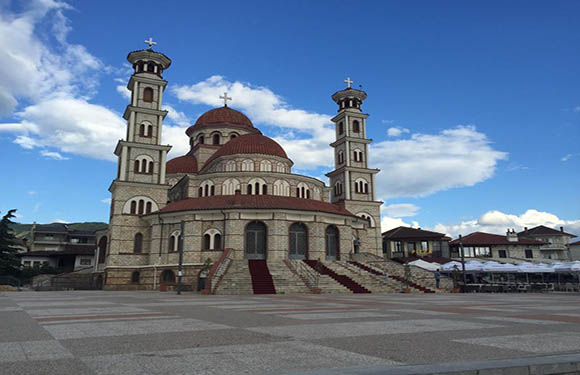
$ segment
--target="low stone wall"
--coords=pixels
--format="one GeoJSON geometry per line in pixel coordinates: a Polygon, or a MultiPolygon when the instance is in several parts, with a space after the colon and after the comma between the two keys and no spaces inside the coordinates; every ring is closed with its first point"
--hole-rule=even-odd
{"type": "MultiPolygon", "coordinates": [[[[147,267],[107,268],[105,272],[104,290],[152,290],[171,291],[176,290],[177,284],[177,266],[161,266],[157,267],[147,267]],[[162,279],[162,273],[166,270],[171,270],[175,275],[175,283],[165,283],[162,279]],[[139,283],[132,282],[132,278],[133,272],[139,272],[139,283]]],[[[182,291],[197,291],[198,287],[198,277],[203,265],[196,265],[194,266],[188,265],[183,267],[182,286],[182,291]]]]}

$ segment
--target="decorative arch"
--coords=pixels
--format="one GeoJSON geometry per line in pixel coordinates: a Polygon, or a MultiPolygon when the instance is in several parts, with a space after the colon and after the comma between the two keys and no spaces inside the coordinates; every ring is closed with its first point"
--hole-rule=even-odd
{"type": "Polygon", "coordinates": [[[267,195],[267,185],[265,181],[261,178],[256,177],[256,178],[251,179],[248,183],[247,188],[247,194],[250,195],[267,195]]]}
{"type": "Polygon", "coordinates": [[[342,195],[343,191],[343,185],[341,181],[336,181],[334,187],[334,194],[335,196],[339,196],[342,195]]]}
{"type": "Polygon", "coordinates": [[[239,136],[239,134],[235,132],[231,132],[233,133],[230,133],[229,138],[231,140],[239,136]]]}
{"type": "Polygon", "coordinates": [[[310,190],[309,186],[305,183],[304,182],[300,182],[297,186],[296,191],[297,192],[296,196],[300,198],[310,199],[310,190]]]}
{"type": "Polygon", "coordinates": [[[289,259],[307,259],[308,253],[308,230],[307,226],[303,223],[293,223],[289,228],[289,259]]]}
{"type": "Polygon", "coordinates": [[[366,179],[362,178],[357,178],[359,179],[356,179],[354,184],[355,186],[355,192],[361,194],[367,194],[368,192],[368,183],[366,179]]]}
{"type": "Polygon", "coordinates": [[[122,212],[124,214],[129,214],[138,215],[147,214],[154,211],[158,211],[158,206],[155,201],[148,197],[144,196],[135,196],[130,199],[124,204],[122,212]]]}
{"type": "Polygon", "coordinates": [[[282,173],[286,173],[287,172],[286,167],[284,163],[279,162],[276,166],[276,172],[282,173]]]}
{"type": "Polygon", "coordinates": [[[355,162],[362,162],[363,160],[363,152],[359,149],[357,148],[353,150],[353,158],[355,162]]]}
{"type": "Polygon", "coordinates": [[[135,158],[134,167],[134,173],[145,174],[153,174],[153,172],[154,162],[152,157],[148,155],[143,154],[141,155],[140,155],[135,158]]]}
{"type": "Polygon", "coordinates": [[[228,172],[232,172],[236,171],[237,167],[236,163],[234,160],[230,160],[225,163],[225,171],[228,172]]]}
{"type": "Polygon", "coordinates": [[[143,121],[139,126],[139,136],[144,137],[151,137],[152,135],[153,126],[152,125],[149,121],[143,121]]]}
{"type": "Polygon", "coordinates": [[[214,228],[211,228],[204,233],[203,240],[203,249],[208,250],[214,250],[221,249],[222,245],[221,242],[222,236],[220,231],[214,228]]]}
{"type": "Polygon", "coordinates": [[[240,190],[240,183],[237,179],[233,178],[228,178],[223,182],[222,187],[222,195],[235,195],[236,190],[240,190]]]}
{"type": "Polygon", "coordinates": [[[339,232],[338,228],[334,225],[328,225],[325,231],[325,252],[327,260],[336,260],[340,259],[340,251],[339,232]]]}
{"type": "Polygon", "coordinates": [[[204,197],[211,196],[215,195],[215,186],[213,181],[209,180],[205,180],[200,184],[198,194],[199,197],[204,197]]]}
{"type": "Polygon", "coordinates": [[[339,150],[337,154],[337,160],[338,164],[343,164],[344,162],[344,151],[340,150],[339,150]]]}
{"type": "Polygon", "coordinates": [[[290,196],[290,184],[285,180],[279,179],[281,180],[276,180],[273,185],[273,195],[282,196],[290,196]]]}
{"type": "Polygon", "coordinates": [[[177,231],[173,231],[169,237],[168,242],[168,252],[173,252],[178,251],[178,247],[180,232],[179,230],[175,230],[177,231]]]}
{"type": "Polygon", "coordinates": [[[247,159],[242,161],[241,168],[242,171],[254,171],[254,161],[250,159],[247,159]]]}
{"type": "Polygon", "coordinates": [[[266,160],[262,160],[260,163],[260,171],[265,172],[271,172],[272,170],[272,164],[270,161],[266,160]]]}
{"type": "Polygon", "coordinates": [[[368,221],[370,227],[375,227],[375,222],[373,217],[369,214],[365,212],[360,212],[355,215],[368,221]]]}

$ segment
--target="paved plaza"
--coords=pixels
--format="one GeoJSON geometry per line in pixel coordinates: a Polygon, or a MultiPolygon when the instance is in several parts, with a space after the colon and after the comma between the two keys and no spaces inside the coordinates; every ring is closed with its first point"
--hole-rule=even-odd
{"type": "Polygon", "coordinates": [[[0,293],[0,374],[231,374],[334,373],[335,369],[355,369],[352,373],[381,369],[380,373],[413,365],[532,358],[580,353],[580,296],[576,294],[436,294],[414,295],[393,294],[337,295],[212,296],[151,292],[72,291],[68,292],[26,292],[0,293]]]}

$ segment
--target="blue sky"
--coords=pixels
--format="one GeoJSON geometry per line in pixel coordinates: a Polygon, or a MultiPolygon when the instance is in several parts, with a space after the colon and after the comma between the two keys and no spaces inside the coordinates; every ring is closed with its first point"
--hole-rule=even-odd
{"type": "Polygon", "coordinates": [[[0,153],[8,183],[0,184],[0,211],[17,207],[21,222],[82,221],[108,221],[108,189],[116,169],[112,151],[125,126],[120,117],[127,103],[124,87],[130,74],[125,58],[129,51],[145,48],[144,40],[151,36],[159,43],[156,48],[174,61],[164,77],[170,82],[164,98],[169,113],[163,141],[174,145],[173,157],[185,152],[188,140],[182,131],[203,112],[219,104],[218,94],[226,88],[233,98],[231,106],[246,113],[263,132],[281,143],[294,161],[296,172],[321,177],[332,167],[330,118],[337,112],[329,95],[342,88],[348,75],[370,95],[362,108],[369,114],[368,133],[374,140],[371,158],[373,166],[380,168],[378,193],[385,202],[383,226],[414,225],[455,234],[479,230],[502,233],[507,228],[539,225],[560,226],[580,235],[580,89],[580,26],[577,21],[580,3],[573,1],[545,2],[354,2],[349,1],[243,2],[62,2],[40,1],[0,2],[0,90],[0,153]]]}

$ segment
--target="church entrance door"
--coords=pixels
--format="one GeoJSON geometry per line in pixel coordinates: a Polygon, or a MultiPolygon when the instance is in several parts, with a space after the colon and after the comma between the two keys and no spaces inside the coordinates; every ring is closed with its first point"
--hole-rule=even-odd
{"type": "Polygon", "coordinates": [[[267,228],[263,222],[255,221],[250,223],[246,226],[245,237],[245,259],[266,259],[266,242],[267,228]]]}
{"type": "Polygon", "coordinates": [[[290,226],[289,233],[289,259],[295,259],[302,260],[307,258],[308,241],[307,234],[307,229],[305,225],[301,223],[295,223],[290,226]]]}
{"type": "Polygon", "coordinates": [[[331,225],[326,228],[325,235],[326,256],[326,260],[335,260],[339,259],[340,254],[339,247],[339,232],[337,226],[331,225]]]}

